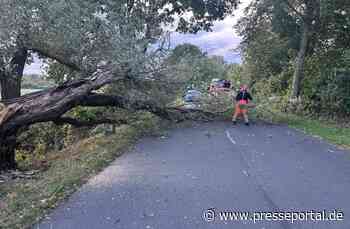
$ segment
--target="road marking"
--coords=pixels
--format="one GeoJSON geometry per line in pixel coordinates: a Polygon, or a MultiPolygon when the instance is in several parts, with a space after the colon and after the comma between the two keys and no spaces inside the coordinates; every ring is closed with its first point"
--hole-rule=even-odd
{"type": "Polygon", "coordinates": [[[236,145],[237,143],[236,142],[232,137],[229,132],[230,131],[226,131],[226,135],[229,140],[230,140],[232,144],[236,145]]]}

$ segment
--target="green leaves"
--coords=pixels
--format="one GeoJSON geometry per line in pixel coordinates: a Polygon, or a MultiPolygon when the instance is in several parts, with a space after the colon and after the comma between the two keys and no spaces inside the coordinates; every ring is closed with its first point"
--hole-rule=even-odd
{"type": "Polygon", "coordinates": [[[252,80],[267,86],[266,90],[270,95],[274,94],[283,95],[288,94],[291,83],[292,73],[295,69],[295,61],[297,52],[300,48],[301,34],[305,25],[309,28],[305,68],[301,91],[303,99],[303,107],[310,113],[327,114],[331,113],[344,114],[349,114],[349,106],[348,93],[350,86],[347,81],[350,67],[349,55],[350,45],[350,2],[339,0],[314,0],[310,1],[300,0],[257,0],[252,2],[247,11],[246,16],[241,19],[236,27],[243,39],[241,47],[244,57],[244,69],[252,80]],[[340,69],[344,72],[341,77],[336,72],[340,69]]]}

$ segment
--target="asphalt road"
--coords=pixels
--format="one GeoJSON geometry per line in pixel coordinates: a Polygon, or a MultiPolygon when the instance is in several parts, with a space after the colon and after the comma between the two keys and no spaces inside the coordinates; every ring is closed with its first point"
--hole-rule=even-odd
{"type": "MultiPolygon", "coordinates": [[[[233,126],[227,122],[214,122],[212,123],[196,123],[191,127],[172,130],[166,137],[150,137],[140,140],[133,150],[119,158],[109,167],[85,185],[66,202],[56,209],[48,218],[33,228],[48,229],[118,229],[203,229],[207,228],[288,229],[311,229],[350,228],[350,152],[339,149],[316,138],[310,137],[284,126],[261,124],[257,124],[247,127],[243,125],[233,126]],[[220,220],[220,211],[251,212],[250,220],[220,220]],[[321,221],[316,212],[325,210],[329,212],[336,210],[340,221],[321,221]],[[215,221],[209,222],[204,221],[203,212],[207,209],[213,209],[215,213],[215,221]],[[288,217],[289,212],[298,212],[301,221],[291,222],[288,217]],[[275,212],[286,212],[282,215],[268,215],[275,212]],[[257,221],[261,216],[266,219],[254,222],[253,215],[257,221]],[[283,217],[287,220],[279,221],[280,217],[283,217]],[[265,211],[266,215],[256,213],[265,211]]],[[[210,218],[212,214],[206,214],[210,218]]]]}

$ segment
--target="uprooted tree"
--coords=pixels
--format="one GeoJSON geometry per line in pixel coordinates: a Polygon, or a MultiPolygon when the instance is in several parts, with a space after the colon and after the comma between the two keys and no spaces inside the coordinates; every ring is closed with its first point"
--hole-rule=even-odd
{"type": "Polygon", "coordinates": [[[115,1],[105,0],[99,1],[89,0],[53,1],[37,0],[33,1],[13,0],[0,0],[1,7],[0,12],[0,80],[2,103],[0,114],[0,169],[16,168],[15,153],[17,135],[30,125],[41,122],[65,123],[78,125],[83,123],[66,116],[67,112],[78,106],[112,106],[135,110],[146,110],[164,118],[171,119],[186,111],[166,107],[164,103],[149,96],[131,97],[117,92],[120,85],[145,90],[144,85],[154,85],[166,91],[175,89],[187,79],[175,78],[167,69],[164,52],[166,28],[172,25],[180,32],[196,32],[203,29],[210,30],[213,21],[232,13],[237,4],[237,0],[215,1],[191,1],[187,0],[167,1],[150,0],[146,1],[130,0],[115,1]],[[63,83],[56,87],[20,97],[21,83],[25,64],[30,62],[33,53],[48,60],[50,64],[64,66],[61,77],[63,83]]]}

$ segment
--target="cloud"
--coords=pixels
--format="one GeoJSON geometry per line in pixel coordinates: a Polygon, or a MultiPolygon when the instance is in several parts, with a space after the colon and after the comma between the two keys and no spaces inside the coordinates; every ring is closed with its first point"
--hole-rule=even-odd
{"type": "MultiPolygon", "coordinates": [[[[171,43],[173,47],[180,44],[187,43],[193,44],[199,46],[202,50],[210,55],[221,55],[226,57],[230,57],[229,52],[233,52],[232,50],[238,46],[240,42],[240,38],[235,35],[233,27],[234,23],[234,17],[229,17],[224,20],[219,22],[215,22],[213,28],[213,32],[200,32],[197,34],[183,34],[175,32],[171,35],[171,43]]],[[[227,62],[233,62],[237,61],[237,58],[231,59],[226,59],[227,62]]]]}
{"type": "Polygon", "coordinates": [[[173,47],[180,44],[187,43],[193,44],[199,46],[202,50],[210,55],[219,55],[223,56],[227,62],[240,63],[241,61],[239,54],[233,50],[237,48],[241,41],[240,37],[236,33],[233,26],[237,23],[238,19],[244,15],[244,10],[252,0],[241,0],[241,4],[238,10],[236,10],[234,16],[230,16],[221,21],[214,22],[213,31],[211,32],[200,32],[196,34],[184,34],[173,32],[171,38],[171,42],[173,47]]]}

